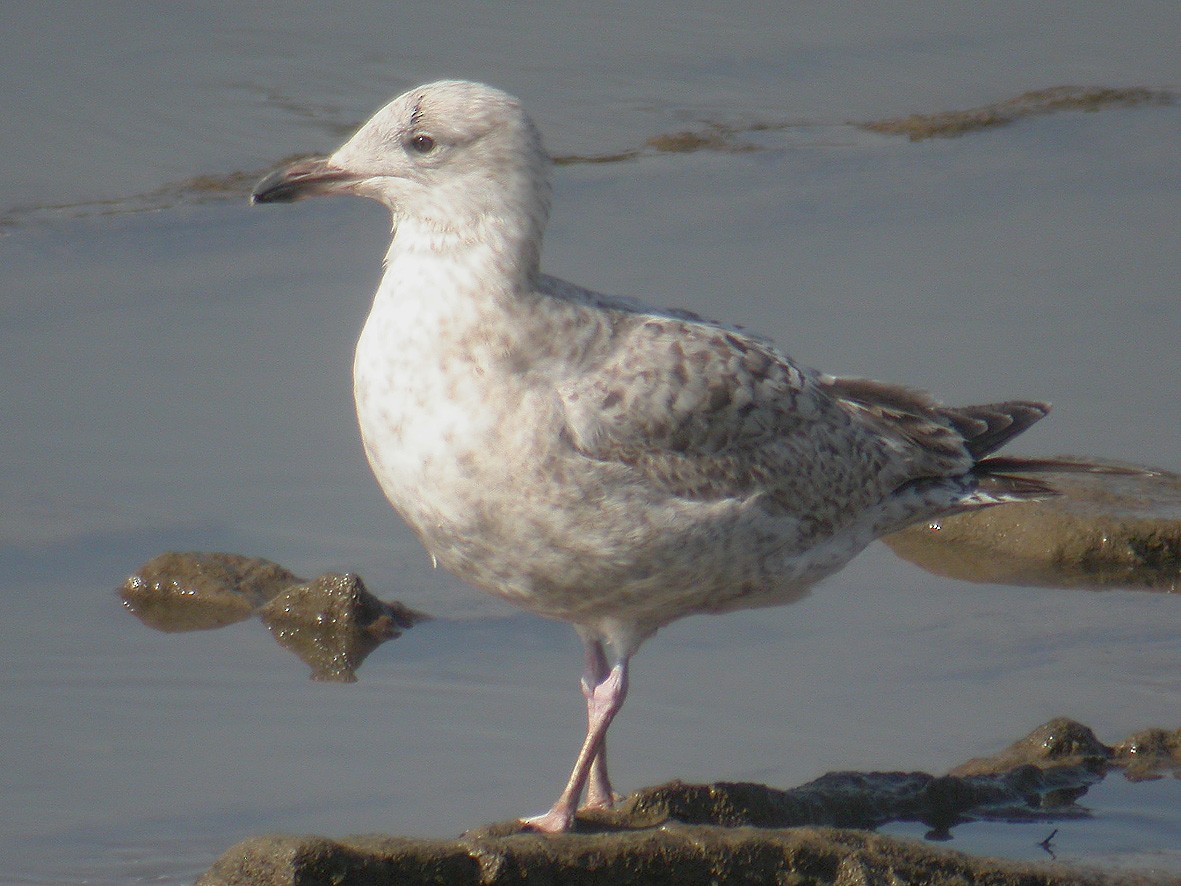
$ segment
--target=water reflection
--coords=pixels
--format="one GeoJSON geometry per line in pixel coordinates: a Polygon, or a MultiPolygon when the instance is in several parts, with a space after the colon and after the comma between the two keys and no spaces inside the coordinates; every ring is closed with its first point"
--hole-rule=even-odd
{"type": "Polygon", "coordinates": [[[1106,461],[1114,473],[1050,473],[1045,479],[1062,494],[1057,498],[1006,505],[915,525],[883,540],[895,554],[935,574],[977,583],[1088,589],[1124,588],[1176,593],[1181,584],[1181,475],[1106,461]]]}
{"type": "Polygon", "coordinates": [[[125,608],[147,626],[166,632],[182,632],[220,628],[257,615],[277,642],[311,667],[314,681],[355,683],[357,670],[372,650],[428,617],[397,602],[386,603],[371,595],[357,575],[328,573],[308,582],[269,560],[215,552],[167,552],[149,561],[126,580],[120,592],[125,608]]]}

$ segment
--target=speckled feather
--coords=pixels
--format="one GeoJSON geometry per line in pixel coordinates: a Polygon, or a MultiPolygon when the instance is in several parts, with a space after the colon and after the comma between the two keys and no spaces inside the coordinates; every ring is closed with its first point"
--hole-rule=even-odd
{"type": "Polygon", "coordinates": [[[537,613],[571,622],[584,639],[587,733],[566,786],[549,811],[525,823],[543,832],[569,830],[580,803],[605,808],[615,801],[606,766],[605,734],[627,695],[629,659],[646,637],[681,616],[787,603],[842,566],[876,537],[915,521],[965,509],[1044,495],[1048,488],[1022,474],[1029,461],[985,457],[1048,411],[1044,404],[1016,402],[961,408],[945,408],[921,392],[869,380],[833,378],[795,364],[764,339],[685,313],[595,293],[540,273],[539,261],[550,196],[547,161],[539,135],[515,98],[480,84],[447,81],[414,89],[386,105],[331,157],[298,162],[263,179],[252,194],[256,202],[282,202],[317,193],[352,193],[378,200],[390,208],[395,227],[382,280],[356,350],[353,388],[365,451],[385,494],[438,562],[463,579],[537,613]]]}
{"type": "Polygon", "coordinates": [[[1046,413],[1044,404],[1015,402],[959,409],[945,408],[923,393],[875,381],[835,378],[795,364],[765,339],[685,313],[592,292],[539,273],[540,246],[549,206],[548,163],[536,130],[515,99],[482,85],[446,82],[415,89],[386,106],[332,157],[293,168],[257,192],[294,200],[283,188],[354,193],[380,200],[393,212],[394,232],[384,274],[354,360],[355,396],[365,450],[385,494],[441,564],[470,582],[536,612],[572,622],[629,653],[656,628],[686,614],[788,602],[856,555],[871,539],[915,520],[1045,492],[1038,485],[991,477],[987,492],[979,488],[977,461],[1046,413]],[[428,136],[427,152],[412,140],[428,136]]]}

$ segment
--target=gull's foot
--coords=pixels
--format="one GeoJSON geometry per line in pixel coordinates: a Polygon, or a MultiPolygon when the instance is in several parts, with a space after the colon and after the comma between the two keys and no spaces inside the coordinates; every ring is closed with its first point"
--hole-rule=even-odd
{"type": "Polygon", "coordinates": [[[614,809],[616,805],[623,801],[624,796],[611,791],[603,794],[592,791],[588,791],[586,802],[578,808],[582,809],[605,810],[614,809]]]}
{"type": "Polygon", "coordinates": [[[556,806],[548,812],[538,816],[521,819],[521,824],[528,830],[543,833],[565,833],[572,829],[574,822],[573,810],[560,808],[556,806]]]}

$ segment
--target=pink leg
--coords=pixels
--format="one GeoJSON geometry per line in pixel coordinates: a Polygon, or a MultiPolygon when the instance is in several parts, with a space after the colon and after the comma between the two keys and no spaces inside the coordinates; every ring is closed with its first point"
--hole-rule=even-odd
{"type": "MultiPolygon", "coordinates": [[[[604,679],[595,686],[588,697],[588,731],[566,787],[551,809],[543,815],[523,820],[532,829],[545,832],[561,832],[569,830],[573,823],[575,811],[596,760],[602,752],[605,735],[610,724],[626,698],[628,679],[628,658],[622,658],[608,673],[604,679]]],[[[606,776],[605,764],[599,764],[604,781],[606,776]]]]}
{"type": "MultiPolygon", "coordinates": [[[[614,806],[616,797],[611,786],[606,763],[606,735],[600,742],[598,751],[592,760],[586,790],[586,802],[579,808],[610,808],[614,806]]],[[[609,673],[609,668],[601,641],[587,639],[585,643],[585,669],[581,684],[583,694],[587,701],[588,730],[594,714],[594,692],[596,687],[605,681],[609,673]]]]}

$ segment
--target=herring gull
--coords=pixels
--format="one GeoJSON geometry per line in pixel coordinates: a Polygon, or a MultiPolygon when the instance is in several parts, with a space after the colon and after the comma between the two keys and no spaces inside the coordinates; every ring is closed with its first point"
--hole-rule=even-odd
{"type": "Polygon", "coordinates": [[[386,496],[437,562],[463,580],[532,612],[572,624],[584,643],[587,732],[567,784],[548,813],[524,821],[538,831],[568,831],[579,807],[610,807],[615,799],[606,768],[606,732],[628,693],[628,662],[644,640],[679,617],[789,603],[842,567],[875,538],[915,522],[961,511],[1052,494],[1044,484],[1025,475],[1046,463],[989,455],[1047,413],[1046,403],[1013,401],[951,409],[916,390],[870,380],[830,376],[795,363],[765,339],[694,314],[594,292],[541,273],[539,256],[550,203],[549,161],[537,130],[517,99],[484,84],[446,80],[412,89],[383,107],[331,156],[299,161],[266,177],[253,189],[253,203],[288,202],[310,195],[351,194],[378,200],[393,213],[393,233],[381,281],[355,352],[354,394],[365,453],[386,496]]]}

